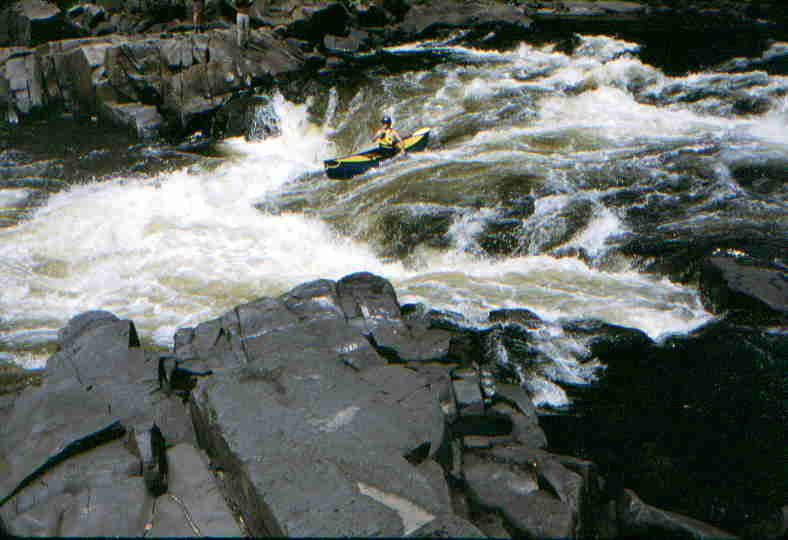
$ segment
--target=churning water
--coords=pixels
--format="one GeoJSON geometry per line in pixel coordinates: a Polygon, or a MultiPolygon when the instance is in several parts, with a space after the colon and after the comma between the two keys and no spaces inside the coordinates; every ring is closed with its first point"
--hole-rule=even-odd
{"type": "MultiPolygon", "coordinates": [[[[70,163],[53,157],[51,165],[27,175],[23,149],[5,151],[0,198],[0,298],[0,355],[32,369],[44,364],[60,327],[82,310],[103,309],[133,320],[149,345],[171,346],[175,329],[208,320],[245,301],[282,293],[303,281],[338,277],[365,269],[392,281],[401,303],[416,302],[460,313],[482,325],[490,309],[525,306],[547,320],[594,318],[643,330],[653,337],[686,332],[709,319],[694,289],[637,271],[630,260],[610,254],[610,248],[640,222],[631,218],[639,202],[624,207],[608,202],[622,192],[647,193],[654,184],[685,186],[688,202],[673,222],[703,218],[729,219],[722,201],[741,195],[727,177],[725,156],[732,152],[788,153],[786,78],[758,73],[700,73],[674,79],[637,60],[637,44],[587,35],[573,55],[524,44],[511,51],[485,51],[441,43],[417,43],[390,49],[388,54],[438,54],[445,60],[428,71],[412,71],[331,87],[299,105],[276,96],[271,97],[281,134],[261,140],[229,139],[220,143],[217,155],[192,160],[155,173],[130,166],[96,181],[63,181],[70,163]],[[425,126],[433,127],[429,148],[347,181],[328,180],[322,172],[322,160],[365,148],[382,112],[392,115],[400,134],[425,126]],[[698,156],[717,176],[694,185],[693,169],[676,169],[678,156],[698,156]],[[732,103],[741,96],[768,100],[771,105],[764,114],[731,114],[732,103]],[[507,245],[502,248],[488,231],[506,229],[507,245]],[[707,97],[687,98],[692,91],[706,91],[707,97]]],[[[169,149],[141,145],[131,150],[142,163],[169,149]]],[[[594,376],[570,365],[563,377],[581,382],[594,376]]],[[[566,395],[547,392],[541,401],[562,405],[566,395]]],[[[779,213],[786,203],[775,197],[763,206],[779,213]]],[[[655,216],[650,228],[668,223],[655,216]]]]}

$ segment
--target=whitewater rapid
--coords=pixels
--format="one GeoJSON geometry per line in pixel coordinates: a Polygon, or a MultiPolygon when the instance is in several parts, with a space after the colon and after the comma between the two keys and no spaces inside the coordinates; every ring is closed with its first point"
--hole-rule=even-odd
{"type": "MultiPolygon", "coordinates": [[[[363,219],[367,208],[389,204],[390,198],[379,193],[393,179],[435,170],[434,185],[439,186],[441,167],[451,164],[510,163],[528,156],[534,168],[544,167],[546,136],[560,134],[561,145],[550,149],[553,161],[567,164],[545,174],[556,185],[571,185],[573,167],[628,153],[645,137],[678,144],[744,132],[766,144],[785,144],[785,105],[762,117],[727,119],[684,106],[663,107],[636,102],[625,86],[633,81],[648,81],[657,87],[671,83],[669,78],[636,59],[637,45],[592,35],[573,56],[527,45],[506,53],[454,48],[451,53],[475,58],[475,63],[434,73],[409,73],[383,82],[384,98],[404,132],[423,124],[426,113],[438,136],[426,153],[393,164],[388,177],[375,172],[338,186],[323,176],[321,161],[363,146],[377,103],[367,104],[375,92],[368,90],[341,107],[334,91],[322,117],[309,112],[311,103],[295,104],[276,94],[272,101],[282,134],[259,141],[230,138],[219,145],[223,156],[155,176],[127,175],[105,181],[73,185],[56,193],[14,226],[0,229],[0,355],[27,368],[43,367],[59,330],[72,317],[86,310],[103,309],[134,321],[146,344],[169,349],[176,329],[215,318],[240,303],[283,293],[302,282],[322,278],[337,279],[354,272],[369,271],[391,280],[401,303],[422,302],[434,308],[462,313],[474,324],[484,325],[490,309],[526,307],[548,321],[591,317],[642,330],[654,338],[689,331],[712,318],[703,308],[694,289],[635,271],[623,263],[608,272],[572,256],[558,258],[538,253],[493,259],[481,256],[472,244],[485,210],[455,219],[449,231],[451,245],[444,250],[421,248],[409,262],[385,259],[368,239],[337,227],[330,217],[340,215],[345,223],[363,219]],[[508,125],[486,124],[468,137],[450,137],[453,122],[467,122],[469,107],[528,92],[541,93],[537,114],[508,125]],[[277,204],[296,190],[304,201],[299,210],[281,210],[277,204]],[[567,92],[567,87],[589,86],[584,92],[567,92]]],[[[598,204],[592,220],[565,245],[582,248],[594,256],[605,253],[607,239],[627,232],[620,218],[598,204]]],[[[563,204],[560,193],[537,199],[534,219],[549,215],[563,204]]],[[[30,194],[25,190],[0,190],[0,204],[9,212],[30,194]]],[[[594,201],[602,194],[591,189],[583,195],[594,201]]],[[[397,50],[419,50],[423,43],[397,50]]],[[[560,403],[565,396],[544,399],[560,403]]]]}

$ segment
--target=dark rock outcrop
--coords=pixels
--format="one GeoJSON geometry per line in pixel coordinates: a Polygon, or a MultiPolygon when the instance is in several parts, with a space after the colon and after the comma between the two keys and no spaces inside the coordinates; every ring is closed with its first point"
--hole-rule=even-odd
{"type": "MultiPolygon", "coordinates": [[[[146,486],[144,476],[150,480],[148,486],[160,491],[168,464],[162,460],[163,438],[137,437],[133,434],[150,434],[155,423],[167,434],[167,442],[192,444],[196,439],[186,408],[181,401],[152,394],[156,362],[142,350],[134,325],[106,312],[89,312],[74,318],[59,334],[60,350],[49,361],[46,376],[40,386],[23,392],[15,401],[7,422],[3,424],[0,451],[9,472],[0,478],[0,491],[5,497],[14,494],[0,506],[0,514],[9,533],[25,536],[141,536],[155,496],[146,486]]],[[[192,519],[198,522],[204,517],[193,510],[192,519]]]]}
{"type": "MultiPolygon", "coordinates": [[[[177,332],[174,356],[143,352],[134,325],[106,312],[88,312],[74,318],[59,334],[60,350],[52,357],[41,387],[27,387],[15,399],[3,429],[0,466],[11,473],[0,481],[5,498],[0,504],[3,531],[26,536],[78,535],[233,536],[243,535],[415,535],[431,537],[473,535],[564,537],[655,531],[683,534],[717,530],[702,523],[643,504],[628,491],[620,504],[605,496],[597,466],[582,459],[550,453],[531,398],[521,386],[491,380],[482,347],[468,348],[465,355],[441,355],[442,363],[403,359],[386,352],[395,363],[388,363],[376,350],[378,340],[387,342],[390,351],[426,350],[412,341],[435,344],[430,332],[450,337],[473,335],[458,318],[416,306],[400,307],[390,283],[373,274],[359,273],[337,281],[319,280],[304,284],[276,298],[263,298],[237,307],[220,318],[177,332]]],[[[528,310],[506,310],[490,316],[500,325],[542,325],[528,310]]],[[[573,332],[592,337],[597,329],[634,348],[625,331],[575,323],[573,332]]]]}

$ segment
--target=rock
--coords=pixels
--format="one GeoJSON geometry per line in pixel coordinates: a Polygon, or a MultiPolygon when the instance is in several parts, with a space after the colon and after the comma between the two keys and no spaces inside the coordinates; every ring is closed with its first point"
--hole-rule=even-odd
{"type": "Polygon", "coordinates": [[[766,152],[750,153],[730,152],[722,156],[724,161],[730,170],[732,177],[740,186],[757,194],[769,195],[785,202],[788,197],[788,188],[785,177],[784,172],[788,166],[788,160],[784,154],[779,152],[766,152]]]}
{"type": "Polygon", "coordinates": [[[699,287],[704,306],[711,311],[718,314],[729,312],[731,320],[753,323],[784,323],[788,321],[788,269],[750,257],[730,257],[714,256],[706,259],[701,270],[699,287]]]}
{"type": "Polygon", "coordinates": [[[451,379],[449,367],[444,365],[428,364],[416,364],[415,369],[425,380],[436,396],[447,423],[451,424],[457,419],[457,404],[451,379]]]}
{"type": "Polygon", "coordinates": [[[457,409],[460,416],[483,415],[485,407],[478,374],[473,369],[466,369],[462,370],[455,370],[453,373],[453,379],[452,383],[457,405],[457,409]]]}
{"type": "Polygon", "coordinates": [[[366,43],[369,38],[369,33],[360,30],[352,29],[347,37],[341,37],[328,34],[323,39],[323,46],[328,54],[337,55],[356,53],[364,49],[366,43]]]}
{"type": "Polygon", "coordinates": [[[55,4],[41,0],[22,0],[10,4],[6,9],[0,12],[0,46],[17,45],[31,47],[47,41],[80,37],[85,34],[77,28],[69,24],[61,11],[55,4]]]}
{"type": "Polygon", "coordinates": [[[157,137],[162,129],[164,121],[161,115],[155,106],[149,105],[142,105],[138,103],[130,103],[122,104],[104,102],[102,106],[103,115],[111,121],[111,123],[117,126],[126,126],[141,139],[149,139],[157,137]]]}
{"type": "Polygon", "coordinates": [[[431,36],[438,33],[442,30],[460,27],[472,27],[485,34],[495,30],[521,38],[529,34],[531,26],[531,20],[523,15],[516,7],[495,2],[462,2],[451,0],[438,2],[411,4],[403,19],[396,27],[398,31],[417,39],[431,36]]]}
{"type": "Polygon", "coordinates": [[[377,350],[390,360],[400,362],[441,360],[447,353],[449,344],[445,333],[426,330],[422,327],[414,334],[402,319],[395,291],[387,280],[366,272],[362,272],[347,276],[338,281],[336,287],[340,303],[349,323],[370,338],[377,350]]]}
{"type": "Polygon", "coordinates": [[[412,532],[410,536],[418,538],[481,538],[486,537],[484,533],[472,523],[452,513],[446,513],[438,516],[431,521],[412,532]]]}
{"type": "Polygon", "coordinates": [[[413,205],[398,204],[387,206],[377,221],[372,233],[378,238],[384,247],[382,256],[400,259],[408,257],[421,246],[438,249],[450,246],[451,239],[448,233],[453,218],[456,214],[455,210],[436,205],[413,205]]]}
{"type": "Polygon", "coordinates": [[[494,412],[509,418],[513,426],[511,434],[512,439],[526,446],[537,448],[545,448],[547,445],[547,441],[543,431],[536,420],[530,418],[507,404],[497,403],[490,409],[494,412]]]}
{"type": "Polygon", "coordinates": [[[296,17],[289,17],[288,21],[281,21],[287,24],[284,36],[308,41],[314,44],[320,43],[326,34],[344,36],[348,34],[350,22],[350,14],[340,2],[321,0],[307,5],[296,2],[291,14],[296,14],[296,17]]]}
{"type": "Polygon", "coordinates": [[[204,454],[188,443],[181,443],[167,450],[168,461],[171,465],[169,479],[169,492],[156,501],[155,511],[150,518],[151,529],[146,534],[152,537],[173,536],[239,537],[243,535],[239,525],[219,490],[219,484],[209,470],[208,461],[204,454]]]}
{"type": "MultiPolygon", "coordinates": [[[[430,422],[423,423],[424,404],[419,402],[418,417],[401,405],[403,389],[391,388],[391,395],[368,384],[354,370],[307,349],[294,356],[272,349],[248,367],[218,373],[198,385],[192,409],[201,443],[215,462],[224,468],[231,498],[240,510],[251,533],[300,536],[402,534],[412,525],[399,516],[405,508],[416,507],[416,514],[436,515],[442,509],[429,481],[403,458],[421,446],[431,444],[430,422]]],[[[443,420],[436,402],[432,410],[443,420]]],[[[407,369],[391,366],[396,373],[407,369]]],[[[381,384],[395,380],[388,376],[381,384]]]]}
{"type": "Polygon", "coordinates": [[[519,445],[510,445],[492,448],[477,455],[481,458],[524,468],[534,473],[540,489],[550,492],[571,510],[571,518],[574,525],[573,535],[588,536],[599,526],[595,510],[601,498],[599,491],[600,478],[593,463],[569,456],[556,455],[536,448],[519,445]],[[585,518],[591,518],[589,523],[585,523],[585,518]]]}
{"type": "Polygon", "coordinates": [[[692,518],[676,513],[663,510],[649,505],[640,500],[636,493],[626,488],[617,501],[617,515],[622,534],[627,535],[655,534],[659,535],[682,536],[694,538],[735,538],[735,536],[715,527],[692,518]]]}
{"type": "Polygon", "coordinates": [[[493,323],[498,322],[502,322],[506,323],[513,322],[520,324],[533,329],[537,328],[543,325],[543,322],[541,318],[533,312],[524,308],[519,309],[502,309],[491,311],[488,316],[489,322],[493,323]]]}
{"type": "Polygon", "coordinates": [[[466,468],[465,476],[469,491],[476,503],[484,507],[501,511],[508,524],[520,534],[538,538],[548,538],[569,537],[574,532],[574,520],[571,508],[548,493],[539,489],[538,481],[533,473],[495,463],[485,463],[472,466],[466,468]]]}
{"type": "Polygon", "coordinates": [[[7,526],[13,534],[55,536],[95,536],[118,535],[139,536],[142,532],[149,498],[143,477],[143,462],[154,462],[157,472],[165,472],[157,456],[161,455],[161,440],[153,447],[147,439],[150,460],[113,434],[116,426],[123,431],[144,433],[156,422],[174,443],[194,439],[191,423],[183,408],[151,395],[152,385],[147,382],[155,379],[156,364],[142,350],[134,325],[107,312],[87,312],[74,318],[59,333],[59,351],[49,359],[46,376],[40,388],[27,389],[16,401],[0,437],[0,452],[8,463],[10,474],[0,477],[0,493],[7,495],[35,470],[43,471],[29,485],[23,486],[0,511],[7,526]]]}
{"type": "Polygon", "coordinates": [[[450,509],[431,471],[420,471],[415,465],[436,452],[445,442],[445,420],[435,392],[426,379],[400,366],[383,366],[360,331],[377,333],[383,325],[402,324],[396,299],[389,283],[370,274],[351,276],[337,282],[321,280],[305,284],[276,299],[268,297],[239,307],[213,325],[204,342],[210,347],[219,335],[227,335],[231,343],[237,337],[243,345],[244,363],[222,369],[198,383],[191,408],[201,445],[225,472],[229,495],[243,516],[250,533],[300,536],[406,534],[450,509]]]}
{"type": "Polygon", "coordinates": [[[79,4],[72,7],[66,12],[66,18],[75,26],[83,30],[85,34],[94,33],[94,31],[99,24],[109,19],[109,14],[101,5],[87,4],[79,4]]]}
{"type": "Polygon", "coordinates": [[[573,200],[555,212],[547,213],[531,219],[523,231],[525,237],[517,251],[529,254],[538,254],[547,252],[564,244],[590,223],[594,212],[594,202],[587,200],[573,200]]]}
{"type": "Polygon", "coordinates": [[[451,342],[457,336],[455,332],[440,327],[442,323],[438,319],[441,315],[428,309],[420,304],[401,308],[401,314],[403,321],[409,329],[412,338],[418,345],[421,350],[420,357],[417,361],[429,361],[448,362],[450,358],[451,342]]]}
{"type": "Polygon", "coordinates": [[[45,104],[43,93],[43,84],[40,66],[35,56],[31,54],[23,54],[7,60],[0,70],[0,74],[7,83],[7,101],[13,106],[15,110],[24,115],[41,110],[45,104]]]}

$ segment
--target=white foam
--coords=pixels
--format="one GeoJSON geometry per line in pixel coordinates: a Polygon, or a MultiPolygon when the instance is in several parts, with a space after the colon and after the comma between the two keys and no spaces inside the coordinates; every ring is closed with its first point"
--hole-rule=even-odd
{"type": "Polygon", "coordinates": [[[25,189],[0,189],[0,212],[9,208],[14,207],[25,201],[31,195],[31,190],[25,189]]]}

